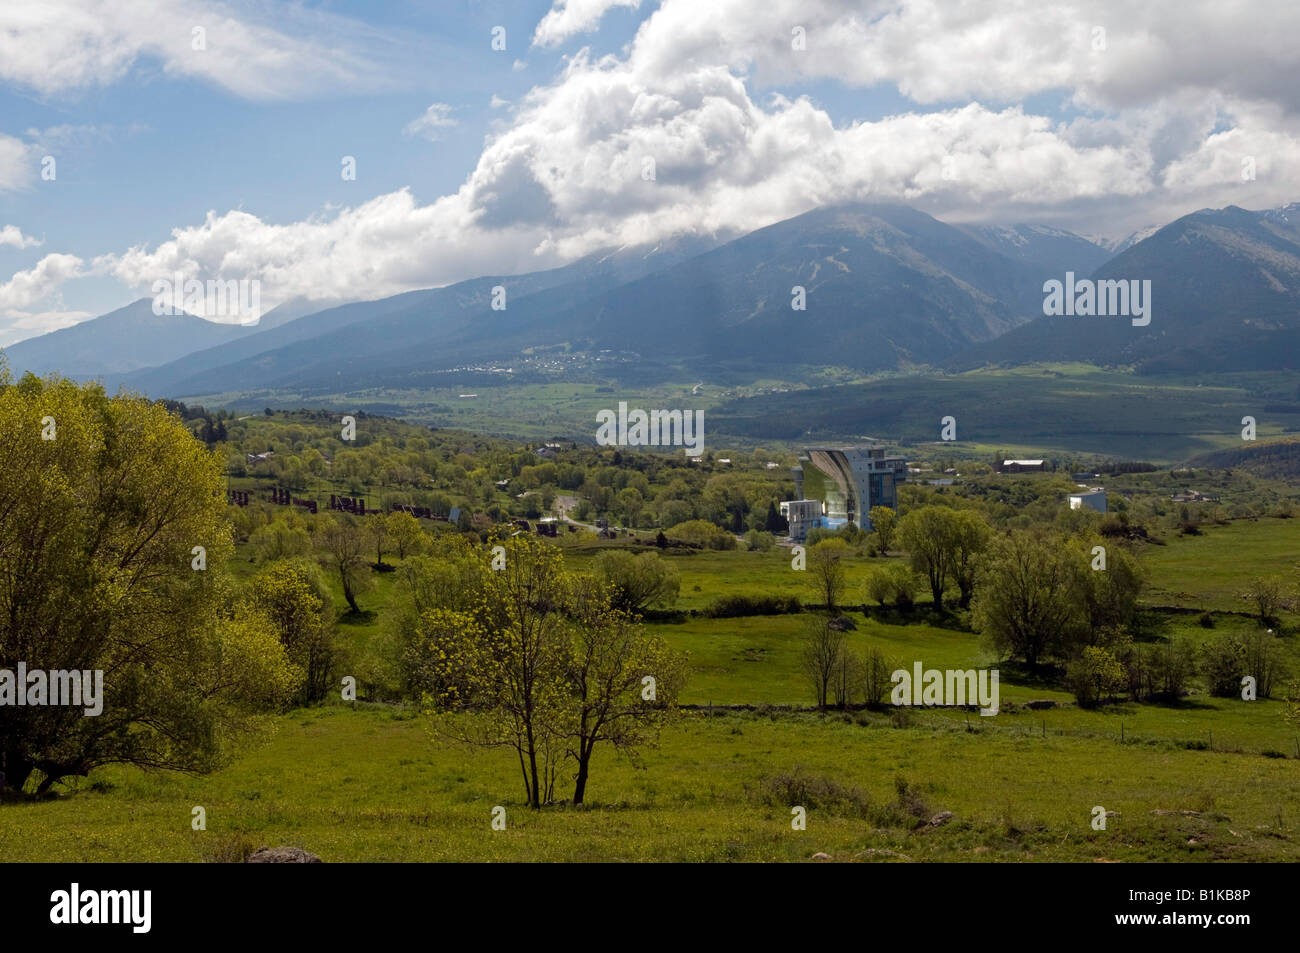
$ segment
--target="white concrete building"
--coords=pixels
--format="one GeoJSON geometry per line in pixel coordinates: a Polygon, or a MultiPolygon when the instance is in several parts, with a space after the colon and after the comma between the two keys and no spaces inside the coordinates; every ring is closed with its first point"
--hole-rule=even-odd
{"type": "Polygon", "coordinates": [[[1073,510],[1084,508],[1089,508],[1102,513],[1107,512],[1107,496],[1105,490],[1098,487],[1094,487],[1069,495],[1069,507],[1073,510]]]}

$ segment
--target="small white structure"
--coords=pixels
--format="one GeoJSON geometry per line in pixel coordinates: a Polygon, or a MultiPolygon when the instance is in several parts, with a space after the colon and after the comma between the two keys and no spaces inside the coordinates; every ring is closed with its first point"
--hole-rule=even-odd
{"type": "Polygon", "coordinates": [[[1073,511],[1086,507],[1102,513],[1107,512],[1107,495],[1103,488],[1095,487],[1069,495],[1069,506],[1073,511]]]}

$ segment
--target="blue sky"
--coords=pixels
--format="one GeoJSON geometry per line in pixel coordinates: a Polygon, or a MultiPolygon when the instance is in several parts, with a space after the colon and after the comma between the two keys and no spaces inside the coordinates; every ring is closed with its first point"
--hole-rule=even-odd
{"type": "Polygon", "coordinates": [[[8,0],[0,10],[0,345],[75,322],[144,296],[157,275],[260,280],[265,304],[305,295],[321,302],[374,297],[490,273],[552,266],[600,248],[693,232],[733,235],[835,200],[906,201],[947,220],[1038,221],[1110,237],[1208,205],[1270,206],[1300,199],[1295,58],[1282,39],[1299,23],[1294,4],[1276,4],[1276,30],[1263,31],[1232,16],[1234,4],[1070,2],[968,4],[793,2],[579,0],[575,3],[299,3],[175,0],[103,5],[93,0],[8,0]],[[339,176],[342,156],[356,157],[356,181],[339,176]],[[1248,182],[1236,174],[1246,156],[1262,171],[1248,182]],[[58,161],[55,181],[39,176],[46,154],[58,161]],[[431,108],[449,123],[412,127],[431,108]],[[491,49],[492,29],[505,27],[506,51],[491,49]],[[648,156],[657,164],[653,182],[638,174],[648,156]],[[195,26],[205,29],[205,49],[192,49],[195,26]],[[789,38],[802,28],[807,48],[789,38]]]}
{"type": "MultiPolygon", "coordinates": [[[[305,219],[331,204],[344,205],[407,186],[425,201],[455,190],[473,167],[497,112],[488,105],[493,94],[512,99],[554,71],[560,53],[534,50],[530,66],[516,72],[511,51],[486,56],[490,28],[500,23],[523,41],[549,7],[549,3],[510,4],[438,3],[357,3],[311,4],[392,33],[386,46],[402,57],[393,88],[380,91],[331,88],[320,95],[292,101],[250,102],[202,79],[167,77],[156,62],[144,57],[119,83],[47,97],[14,85],[0,86],[0,129],[10,135],[65,126],[79,128],[75,138],[57,150],[57,180],[0,194],[0,220],[25,223],[22,231],[45,240],[43,247],[20,250],[0,246],[0,274],[34,265],[54,242],[60,251],[88,258],[126,246],[164,241],[175,225],[202,221],[208,211],[245,208],[275,222],[305,219]],[[402,131],[434,101],[452,104],[459,125],[443,132],[435,144],[402,131]],[[359,178],[347,183],[339,177],[340,156],[357,157],[359,178]]],[[[70,282],[62,294],[67,309],[100,312],[134,299],[117,280],[105,277],[70,282]]]]}

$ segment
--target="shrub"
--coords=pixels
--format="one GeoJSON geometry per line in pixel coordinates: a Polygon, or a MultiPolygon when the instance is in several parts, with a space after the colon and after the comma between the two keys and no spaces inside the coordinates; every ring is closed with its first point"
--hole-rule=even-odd
{"type": "Polygon", "coordinates": [[[895,775],[896,806],[899,811],[920,823],[926,821],[930,818],[932,813],[929,806],[911,784],[901,775],[895,775]]]}
{"type": "Polygon", "coordinates": [[[759,785],[759,798],[763,803],[787,809],[798,805],[810,810],[819,809],[831,814],[864,818],[871,814],[871,802],[869,796],[858,788],[846,785],[823,775],[809,773],[799,766],[790,771],[780,773],[762,779],[759,785]]]}
{"type": "Polygon", "coordinates": [[[703,611],[704,616],[710,618],[731,618],[766,615],[795,614],[802,612],[802,604],[796,596],[777,596],[773,595],[755,596],[738,594],[720,597],[709,604],[703,611]]]}
{"type": "Polygon", "coordinates": [[[1217,697],[1232,697],[1238,695],[1241,689],[1241,677],[1244,673],[1244,651],[1240,640],[1232,635],[1224,634],[1204,644],[1201,650],[1201,669],[1206,681],[1210,694],[1217,697]]]}
{"type": "Polygon", "coordinates": [[[717,550],[735,550],[737,545],[735,536],[706,520],[697,519],[680,523],[667,530],[666,534],[669,538],[681,540],[703,548],[717,550]]]}
{"type": "Polygon", "coordinates": [[[1274,686],[1286,677],[1286,672],[1282,662],[1282,651],[1278,638],[1268,633],[1255,630],[1243,634],[1241,640],[1244,674],[1255,676],[1257,696],[1262,699],[1271,697],[1274,686]]]}
{"type": "Polygon", "coordinates": [[[1098,527],[1098,531],[1102,536],[1110,538],[1124,537],[1128,535],[1128,528],[1126,524],[1115,518],[1109,516],[1104,518],[1098,527]]]}
{"type": "Polygon", "coordinates": [[[1151,676],[1154,693],[1175,699],[1187,694],[1187,683],[1195,673],[1195,664],[1192,650],[1185,640],[1175,637],[1168,640],[1153,651],[1151,659],[1151,676]]]}
{"type": "Polygon", "coordinates": [[[215,835],[201,851],[203,861],[209,863],[244,863],[257,848],[256,843],[239,831],[224,835],[215,835]]]}
{"type": "Polygon", "coordinates": [[[1073,692],[1080,707],[1089,708],[1112,696],[1125,686],[1127,672],[1109,649],[1089,645],[1067,668],[1066,681],[1068,687],[1073,692]]]}
{"type": "Polygon", "coordinates": [[[868,572],[864,582],[864,593],[866,601],[876,601],[880,606],[884,606],[893,596],[893,584],[889,573],[884,567],[868,572]]]}
{"type": "Polygon", "coordinates": [[[889,602],[900,608],[910,608],[913,604],[920,581],[914,572],[904,563],[894,563],[871,570],[864,581],[864,594],[866,601],[875,601],[882,606],[889,602]]]}
{"type": "Polygon", "coordinates": [[[875,707],[881,705],[892,686],[891,676],[897,666],[883,654],[879,648],[871,648],[862,660],[862,673],[864,696],[867,705],[875,707]]]}
{"type": "Polygon", "coordinates": [[[862,658],[848,649],[844,649],[841,653],[832,676],[832,688],[836,705],[841,708],[851,705],[859,694],[864,680],[864,662],[862,658]]]}
{"type": "Polygon", "coordinates": [[[838,539],[837,531],[822,527],[815,527],[808,531],[805,541],[805,545],[808,549],[821,542],[831,539],[838,539]]]}

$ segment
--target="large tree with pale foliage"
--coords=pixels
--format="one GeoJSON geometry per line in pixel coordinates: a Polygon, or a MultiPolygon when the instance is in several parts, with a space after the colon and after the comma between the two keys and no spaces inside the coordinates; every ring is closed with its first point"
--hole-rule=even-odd
{"type": "Polygon", "coordinates": [[[404,575],[414,631],[407,647],[407,670],[438,733],[473,746],[506,748],[516,755],[527,803],[534,808],[553,800],[558,773],[571,759],[575,768],[573,802],[584,801],[595,749],[602,743],[631,755],[652,742],[663,722],[673,714],[685,671],[684,659],[612,603],[613,586],[568,572],[559,548],[523,535],[505,542],[505,567],[493,570],[490,550],[474,552],[460,546],[411,564],[404,575]],[[426,575],[455,577],[456,587],[440,586],[426,575]]]}
{"type": "Polygon", "coordinates": [[[100,386],[27,376],[17,383],[0,367],[0,669],[103,671],[103,712],[95,717],[73,706],[0,707],[0,768],[9,787],[45,790],[61,779],[113,762],[200,772],[213,769],[232,757],[244,736],[261,727],[267,713],[286,702],[299,680],[267,616],[233,598],[224,568],[232,547],[220,461],[162,407],[132,396],[107,397],[100,386]]]}
{"type": "Polygon", "coordinates": [[[981,516],[972,510],[959,510],[944,506],[930,505],[913,510],[899,521],[898,534],[901,545],[908,553],[913,569],[927,578],[935,607],[940,609],[945,588],[952,582],[959,587],[959,603],[964,608],[968,606],[974,590],[979,557],[987,547],[991,532],[981,516]]]}
{"type": "Polygon", "coordinates": [[[1082,542],[1059,537],[1046,537],[1034,531],[1017,531],[994,541],[981,574],[980,587],[973,601],[972,621],[994,650],[1005,657],[1018,657],[1034,668],[1047,656],[1067,653],[1087,629],[1087,619],[1079,598],[1082,568],[1082,542]]]}

